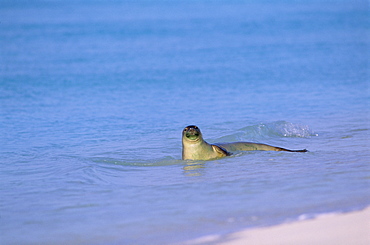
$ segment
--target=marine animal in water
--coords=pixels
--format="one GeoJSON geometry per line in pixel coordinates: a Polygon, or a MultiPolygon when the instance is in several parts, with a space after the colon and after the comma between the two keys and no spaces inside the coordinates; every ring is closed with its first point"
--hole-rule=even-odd
{"type": "Polygon", "coordinates": [[[202,134],[199,128],[194,125],[192,125],[185,127],[182,133],[182,160],[206,160],[215,159],[231,155],[231,151],[251,151],[255,150],[272,151],[304,152],[308,152],[306,149],[302,150],[291,150],[279,147],[271,146],[266,144],[246,142],[221,143],[211,144],[207,143],[203,138],[202,134]]]}

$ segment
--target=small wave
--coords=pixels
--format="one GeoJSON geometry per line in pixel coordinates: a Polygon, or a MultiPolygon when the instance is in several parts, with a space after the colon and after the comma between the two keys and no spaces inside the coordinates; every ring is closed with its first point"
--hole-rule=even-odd
{"type": "Polygon", "coordinates": [[[156,159],[148,160],[142,160],[138,159],[132,160],[123,160],[110,158],[98,157],[92,159],[92,161],[98,163],[114,165],[131,166],[144,166],[142,167],[149,166],[162,166],[175,165],[182,161],[179,160],[168,156],[169,157],[164,157],[156,159]]]}
{"type": "Polygon", "coordinates": [[[289,122],[283,121],[277,121],[270,123],[262,123],[255,125],[245,127],[240,129],[240,131],[243,131],[245,135],[249,138],[256,138],[269,136],[276,137],[294,137],[307,138],[313,136],[319,136],[311,130],[309,126],[305,125],[295,124],[289,122]]]}

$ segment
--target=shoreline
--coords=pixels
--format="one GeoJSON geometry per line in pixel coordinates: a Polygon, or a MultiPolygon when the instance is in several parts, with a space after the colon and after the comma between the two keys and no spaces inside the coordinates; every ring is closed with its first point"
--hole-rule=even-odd
{"type": "Polygon", "coordinates": [[[213,235],[203,237],[184,243],[193,245],[202,244],[237,245],[242,244],[264,245],[285,244],[283,245],[296,244],[304,245],[319,244],[334,244],[339,245],[352,244],[361,245],[370,244],[370,207],[357,211],[346,213],[333,213],[323,214],[311,219],[299,221],[295,221],[273,226],[256,228],[250,228],[223,236],[213,235]]]}

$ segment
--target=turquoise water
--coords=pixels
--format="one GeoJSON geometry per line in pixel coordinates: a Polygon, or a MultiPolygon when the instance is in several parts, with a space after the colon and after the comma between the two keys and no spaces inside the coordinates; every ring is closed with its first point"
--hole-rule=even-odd
{"type": "Polygon", "coordinates": [[[80,1],[0,1],[0,8],[0,197],[0,244],[170,244],[212,234],[222,235],[245,228],[276,224],[328,212],[346,212],[370,206],[369,100],[369,9],[367,1],[80,1]],[[212,161],[181,161],[181,131],[190,123],[200,127],[208,142],[255,141],[292,149],[308,149],[309,153],[269,152],[239,152],[229,157],[212,161]]]}

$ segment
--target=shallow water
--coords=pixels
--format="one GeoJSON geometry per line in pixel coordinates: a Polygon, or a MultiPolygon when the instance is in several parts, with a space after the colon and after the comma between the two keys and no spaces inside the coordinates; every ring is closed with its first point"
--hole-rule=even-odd
{"type": "Polygon", "coordinates": [[[364,1],[308,1],[304,3],[284,1],[267,2],[253,1],[80,1],[4,1],[0,2],[0,127],[1,133],[0,244],[34,243],[123,244],[169,244],[212,234],[223,234],[245,228],[275,224],[327,212],[343,212],[360,209],[370,205],[369,124],[368,4],[364,1]],[[181,130],[189,124],[199,125],[207,142],[255,141],[292,149],[308,149],[309,153],[269,152],[238,152],[229,157],[212,161],[181,161],[181,130]]]}

